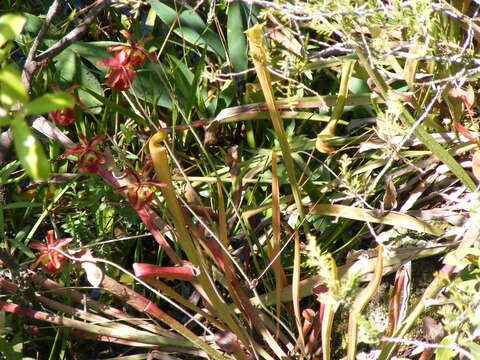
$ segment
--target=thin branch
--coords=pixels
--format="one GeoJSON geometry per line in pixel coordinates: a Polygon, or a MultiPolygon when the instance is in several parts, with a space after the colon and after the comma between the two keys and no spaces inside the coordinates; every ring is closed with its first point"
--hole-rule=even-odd
{"type": "Polygon", "coordinates": [[[451,345],[445,345],[432,343],[406,339],[397,337],[383,337],[382,340],[384,341],[409,345],[421,346],[425,348],[442,349],[448,349],[453,350],[463,355],[469,359],[474,359],[474,357],[467,351],[461,347],[455,344],[451,345]]]}
{"type": "Polygon", "coordinates": [[[442,1],[442,5],[436,4],[435,3],[431,5],[432,9],[435,11],[441,12],[449,16],[457,19],[464,25],[468,26],[474,33],[476,38],[479,39],[480,37],[480,26],[475,23],[472,18],[462,13],[457,9],[445,1],[442,1]]]}
{"type": "Polygon", "coordinates": [[[79,25],[71,31],[56,43],[48,49],[37,56],[35,60],[39,62],[47,58],[52,57],[58,54],[67,47],[74,41],[78,39],[87,30],[89,25],[95,20],[97,15],[109,4],[111,0],[99,0],[95,6],[89,11],[83,23],[79,25]]]}
{"type": "Polygon", "coordinates": [[[45,36],[47,32],[53,18],[57,12],[59,8],[60,4],[60,0],[54,0],[48,11],[46,15],[45,22],[43,23],[41,28],[34,40],[27,56],[22,74],[22,81],[26,89],[29,94],[31,93],[31,79],[33,75],[38,68],[40,64],[34,60],[35,54],[41,42],[45,36]]]}

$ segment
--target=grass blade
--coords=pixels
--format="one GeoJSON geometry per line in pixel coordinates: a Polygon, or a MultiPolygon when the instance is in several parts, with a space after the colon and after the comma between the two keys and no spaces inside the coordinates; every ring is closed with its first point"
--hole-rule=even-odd
{"type": "MultiPolygon", "coordinates": [[[[450,170],[466,187],[470,191],[475,191],[476,185],[468,174],[458,163],[449,152],[436,142],[434,139],[420,123],[413,131],[416,137],[437,157],[447,166],[450,170]]],[[[368,73],[376,85],[385,101],[389,99],[389,88],[379,73],[372,67],[371,67],[367,57],[359,45],[354,45],[354,48],[358,56],[360,63],[368,73]]],[[[415,120],[407,109],[400,103],[398,104],[401,108],[401,117],[405,124],[411,126],[415,126],[415,120]]]]}
{"type": "Polygon", "coordinates": [[[299,219],[303,226],[306,235],[309,233],[308,223],[303,221],[305,216],[294,168],[294,164],[288,141],[281,116],[276,106],[273,91],[270,74],[267,68],[267,57],[263,42],[262,24],[258,24],[246,31],[250,47],[250,55],[256,68],[257,74],[271,119],[281,148],[284,162],[297,209],[299,215],[299,219]]]}
{"type": "Polygon", "coordinates": [[[347,360],[355,360],[356,355],[357,337],[357,321],[356,317],[360,314],[368,302],[375,293],[379,286],[382,278],[383,264],[383,255],[382,257],[383,248],[379,245],[377,248],[377,264],[372,278],[367,286],[357,297],[354,301],[351,307],[350,312],[348,325],[347,348],[347,360]]]}
{"type": "Polygon", "coordinates": [[[395,226],[404,227],[411,230],[428,233],[434,235],[441,235],[444,231],[436,226],[432,225],[408,215],[398,213],[390,212],[382,216],[377,217],[369,214],[372,213],[365,209],[342,205],[322,204],[312,206],[309,214],[314,215],[323,215],[348,218],[350,219],[395,226]]]}

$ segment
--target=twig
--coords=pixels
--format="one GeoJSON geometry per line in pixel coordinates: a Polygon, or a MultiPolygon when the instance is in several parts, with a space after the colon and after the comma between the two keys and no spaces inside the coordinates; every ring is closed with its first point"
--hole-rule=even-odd
{"type": "Polygon", "coordinates": [[[41,61],[49,57],[53,57],[69,46],[72,42],[76,40],[87,30],[89,25],[95,20],[97,15],[109,4],[111,0],[99,0],[95,6],[89,11],[83,23],[79,25],[71,31],[56,43],[48,49],[40,54],[34,59],[37,61],[41,61]]]}
{"type": "Polygon", "coordinates": [[[433,3],[431,6],[434,11],[442,12],[451,17],[458,19],[462,23],[470,28],[474,32],[475,36],[478,40],[480,37],[480,26],[474,23],[473,19],[468,16],[463,14],[457,9],[445,1],[441,1],[443,6],[433,3]]]}
{"type": "Polygon", "coordinates": [[[445,345],[425,342],[395,337],[382,337],[382,340],[387,342],[398,343],[409,345],[421,346],[425,348],[446,349],[450,349],[455,351],[463,355],[469,359],[474,359],[474,357],[467,351],[461,347],[457,345],[445,345]]]}
{"type": "MultiPolygon", "coordinates": [[[[109,4],[111,0],[99,0],[95,6],[89,11],[83,23],[79,25],[48,49],[35,57],[34,55],[41,41],[45,35],[52,19],[58,9],[60,0],[55,0],[47,13],[46,19],[33,43],[26,60],[22,75],[22,81],[29,94],[31,91],[31,80],[33,75],[38,68],[41,61],[47,58],[53,57],[58,54],[78,38],[87,30],[89,25],[95,20],[99,12],[109,4]]],[[[0,165],[4,162],[7,151],[11,148],[13,141],[13,137],[10,129],[0,134],[0,165]]]]}
{"type": "Polygon", "coordinates": [[[34,61],[35,54],[41,42],[45,36],[53,18],[57,12],[59,8],[60,4],[60,0],[54,0],[48,11],[46,15],[45,22],[43,23],[41,28],[34,40],[27,56],[22,74],[22,82],[26,89],[28,94],[32,93],[31,92],[31,79],[33,75],[38,68],[40,64],[36,61],[34,61]]]}
{"type": "MultiPolygon", "coordinates": [[[[295,84],[300,87],[316,96],[320,96],[320,94],[319,93],[300,82],[296,80],[282,74],[274,69],[270,66],[267,67],[267,68],[271,74],[272,74],[284,80],[289,81],[295,84]]],[[[325,103],[323,108],[327,109],[327,107],[325,103]]]]}

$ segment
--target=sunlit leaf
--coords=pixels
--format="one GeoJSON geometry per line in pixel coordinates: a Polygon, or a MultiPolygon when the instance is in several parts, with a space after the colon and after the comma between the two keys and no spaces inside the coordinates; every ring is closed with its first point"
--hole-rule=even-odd
{"type": "Polygon", "coordinates": [[[242,8],[244,4],[238,1],[230,3],[228,11],[227,28],[227,38],[229,55],[235,71],[239,72],[247,69],[248,64],[247,49],[247,41],[244,32],[246,29],[243,22],[243,13],[242,8]]]}
{"type": "Polygon", "coordinates": [[[21,33],[26,20],[24,16],[17,14],[6,14],[0,17],[0,47],[4,45],[7,41],[12,40],[21,33]]]}
{"type": "MultiPolygon", "coordinates": [[[[436,357],[434,357],[438,360],[449,360],[455,358],[457,351],[456,351],[451,348],[438,348],[436,352],[436,357]]],[[[453,336],[454,335],[452,335],[444,337],[440,343],[440,345],[451,345],[455,344],[455,340],[453,336]]]]}
{"type": "Polygon", "coordinates": [[[15,117],[11,123],[11,127],[13,134],[15,149],[18,157],[24,168],[32,179],[47,179],[49,172],[49,163],[39,141],[34,136],[25,120],[19,117],[15,117]]]}
{"type": "Polygon", "coordinates": [[[45,94],[35,99],[25,106],[26,113],[30,115],[48,113],[55,110],[59,110],[67,108],[72,108],[75,104],[73,96],[67,93],[68,92],[59,91],[58,92],[45,94]]]}
{"type": "Polygon", "coordinates": [[[6,105],[10,106],[17,102],[28,102],[28,96],[25,88],[21,80],[21,75],[19,70],[13,64],[0,70],[0,102],[6,105]]]}
{"type": "Polygon", "coordinates": [[[225,53],[219,36],[205,24],[200,16],[193,10],[185,10],[179,16],[176,11],[160,1],[150,1],[151,6],[159,17],[166,25],[175,27],[174,32],[186,41],[195,45],[206,45],[208,49],[223,59],[225,59],[225,53]]]}

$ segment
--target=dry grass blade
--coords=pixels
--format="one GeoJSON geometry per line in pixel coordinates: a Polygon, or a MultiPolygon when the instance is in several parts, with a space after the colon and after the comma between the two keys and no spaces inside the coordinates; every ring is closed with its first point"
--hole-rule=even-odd
{"type": "Polygon", "coordinates": [[[250,47],[250,54],[252,58],[267,106],[282,152],[284,162],[297,209],[305,234],[309,234],[309,229],[308,222],[304,221],[304,211],[301,200],[301,196],[295,172],[294,164],[288,141],[280,114],[275,102],[270,74],[267,68],[267,58],[266,51],[263,44],[263,34],[262,29],[263,25],[258,24],[246,31],[250,47]]]}
{"type": "MultiPolygon", "coordinates": [[[[287,281],[285,273],[281,263],[281,258],[280,254],[281,246],[280,242],[281,238],[280,217],[280,201],[279,184],[277,170],[277,155],[275,151],[272,151],[272,225],[273,247],[272,251],[270,253],[270,261],[273,261],[272,267],[275,275],[276,291],[277,294],[276,299],[276,313],[278,318],[280,318],[281,308],[281,289],[287,285],[287,281]]],[[[277,329],[276,333],[278,334],[280,325],[277,322],[277,329]]]]}
{"type": "Polygon", "coordinates": [[[385,336],[391,336],[393,332],[403,320],[405,316],[409,299],[410,299],[411,277],[411,261],[400,267],[397,271],[392,292],[389,299],[389,320],[387,328],[385,332],[385,336]]]}
{"type": "MultiPolygon", "coordinates": [[[[427,288],[418,302],[409,313],[405,320],[399,325],[398,329],[394,332],[393,337],[398,338],[404,337],[424,310],[428,299],[435,297],[444,285],[449,276],[455,271],[457,267],[452,265],[443,265],[443,266],[434,279],[427,288]]],[[[480,236],[480,227],[476,220],[472,219],[469,224],[458,249],[467,249],[478,243],[480,236]]],[[[387,360],[392,356],[396,348],[397,344],[393,342],[385,342],[382,350],[378,358],[380,360],[387,360]]]]}
{"type": "MultiPolygon", "coordinates": [[[[328,301],[324,305],[324,310],[321,328],[322,348],[322,352],[323,360],[330,360],[331,352],[331,334],[333,323],[334,318],[337,306],[335,303],[331,289],[329,288],[327,298],[328,296],[328,301]]],[[[337,267],[335,261],[333,257],[329,256],[329,260],[331,268],[330,270],[331,274],[331,279],[338,282],[338,274],[337,267]]]]}
{"type": "Polygon", "coordinates": [[[299,288],[300,278],[300,241],[298,231],[295,231],[294,238],[294,259],[293,268],[292,291],[293,308],[294,312],[295,320],[298,332],[299,344],[302,354],[304,353],[305,345],[305,341],[302,326],[300,304],[299,288]]]}
{"type": "Polygon", "coordinates": [[[407,215],[391,212],[384,215],[377,215],[370,210],[342,205],[321,204],[312,206],[309,213],[313,215],[323,215],[348,218],[350,219],[395,226],[403,227],[408,229],[435,235],[441,235],[444,231],[437,227],[428,223],[407,215]]]}
{"type": "Polygon", "coordinates": [[[365,289],[357,296],[352,305],[350,311],[348,324],[347,347],[347,360],[355,360],[356,355],[357,337],[357,316],[360,315],[366,305],[378,288],[382,279],[383,263],[383,255],[382,257],[383,248],[379,245],[377,248],[378,256],[375,271],[371,280],[365,289]]]}
{"type": "MultiPolygon", "coordinates": [[[[8,312],[19,314],[54,324],[73,328],[85,331],[86,332],[125,340],[134,341],[141,343],[155,345],[172,345],[181,347],[186,345],[183,340],[178,341],[177,339],[167,338],[143,331],[132,328],[126,330],[122,328],[101,326],[65,317],[42,311],[38,311],[26,308],[13,303],[0,302],[0,310],[4,310],[8,312]]],[[[224,359],[226,358],[220,357],[217,359],[224,359]]]]}
{"type": "MultiPolygon", "coordinates": [[[[400,265],[409,260],[419,259],[434,256],[445,253],[449,246],[438,246],[430,248],[404,248],[391,250],[389,257],[384,259],[384,275],[389,274],[397,270],[400,265]]],[[[360,259],[352,264],[343,265],[338,267],[338,275],[340,279],[356,277],[363,281],[368,281],[369,275],[374,272],[377,262],[377,257],[373,256],[368,259],[360,259]]],[[[312,288],[319,283],[322,283],[324,280],[320,275],[315,275],[300,282],[299,294],[300,298],[312,295],[312,288]]],[[[255,305],[259,305],[260,300],[263,304],[270,305],[275,304],[275,298],[276,294],[274,291],[264,294],[262,294],[259,299],[255,297],[250,298],[250,302],[255,305]]],[[[292,291],[291,284],[283,289],[281,294],[282,302],[287,302],[292,301],[292,291]]]]}

